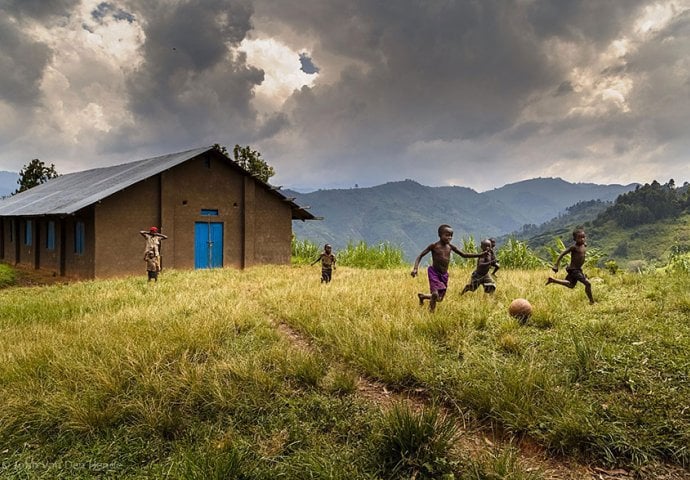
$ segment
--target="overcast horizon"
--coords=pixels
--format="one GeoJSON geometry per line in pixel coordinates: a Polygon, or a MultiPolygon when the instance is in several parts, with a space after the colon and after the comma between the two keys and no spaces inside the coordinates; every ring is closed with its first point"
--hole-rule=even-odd
{"type": "Polygon", "coordinates": [[[458,185],[482,192],[527,179],[557,177],[572,183],[620,184],[676,181],[679,186],[690,179],[687,157],[690,147],[690,0],[553,1],[549,0],[400,0],[393,2],[310,0],[130,0],[114,1],[70,0],[4,0],[0,6],[0,170],[17,172],[34,157],[65,173],[117,164],[218,143],[231,149],[235,144],[249,145],[276,169],[270,183],[305,192],[319,189],[367,187],[408,178],[428,186],[458,185]]]}

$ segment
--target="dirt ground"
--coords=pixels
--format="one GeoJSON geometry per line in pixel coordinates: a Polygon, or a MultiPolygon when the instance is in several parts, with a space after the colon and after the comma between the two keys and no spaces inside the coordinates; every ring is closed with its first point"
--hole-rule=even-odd
{"type": "Polygon", "coordinates": [[[65,284],[70,282],[70,279],[51,274],[51,273],[29,268],[17,266],[11,266],[15,270],[16,278],[16,286],[23,287],[59,284],[65,284]]]}

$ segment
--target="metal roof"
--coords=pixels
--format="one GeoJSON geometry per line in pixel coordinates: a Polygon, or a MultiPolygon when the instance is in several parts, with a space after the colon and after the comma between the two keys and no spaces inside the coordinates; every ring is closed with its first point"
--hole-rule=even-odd
{"type": "MultiPolygon", "coordinates": [[[[195,149],[108,167],[94,169],[62,175],[23,192],[0,200],[0,216],[21,216],[66,215],[74,213],[130,186],[153,176],[209,151],[214,151],[214,147],[203,147],[195,149]]],[[[315,218],[312,214],[293,202],[268,184],[255,178],[257,182],[263,185],[291,205],[293,219],[309,220],[315,218]]],[[[252,175],[232,161],[227,160],[246,175],[252,175]]]]}

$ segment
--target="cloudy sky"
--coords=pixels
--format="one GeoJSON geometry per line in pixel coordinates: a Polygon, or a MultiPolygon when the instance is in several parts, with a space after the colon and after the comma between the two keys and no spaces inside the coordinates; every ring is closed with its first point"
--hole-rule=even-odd
{"type": "Polygon", "coordinates": [[[482,191],[527,178],[560,177],[573,182],[620,183],[675,180],[678,185],[690,179],[690,0],[24,0],[0,0],[0,170],[16,171],[36,157],[66,173],[214,144],[249,145],[276,169],[272,184],[301,189],[361,187],[410,178],[426,185],[464,185],[482,191]]]}

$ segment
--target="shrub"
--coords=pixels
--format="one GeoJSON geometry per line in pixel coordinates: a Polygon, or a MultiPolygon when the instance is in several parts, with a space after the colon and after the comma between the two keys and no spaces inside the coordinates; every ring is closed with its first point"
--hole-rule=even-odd
{"type": "Polygon", "coordinates": [[[0,288],[8,287],[9,286],[14,285],[16,281],[16,277],[15,272],[9,265],[4,264],[0,264],[0,288]]]}
{"type": "Polygon", "coordinates": [[[619,268],[619,267],[616,261],[612,259],[607,260],[604,265],[608,272],[612,274],[616,274],[618,272],[619,268]]]}
{"type": "Polygon", "coordinates": [[[674,246],[671,250],[667,267],[668,269],[678,273],[690,273],[690,253],[678,246],[674,246]]]}

